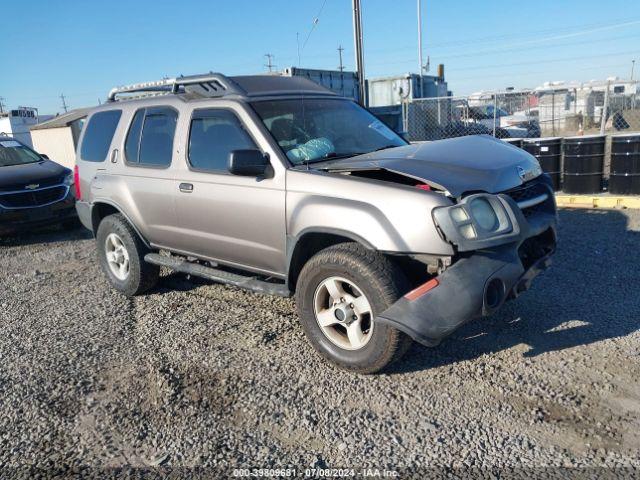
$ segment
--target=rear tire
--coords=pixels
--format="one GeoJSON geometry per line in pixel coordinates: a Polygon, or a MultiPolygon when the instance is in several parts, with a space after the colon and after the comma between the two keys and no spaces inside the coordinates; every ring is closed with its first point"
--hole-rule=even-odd
{"type": "Polygon", "coordinates": [[[325,358],[342,368],[361,373],[376,373],[403,356],[412,343],[411,338],[392,327],[374,322],[375,316],[393,304],[408,288],[406,279],[400,269],[382,254],[367,249],[356,243],[344,243],[324,249],[311,258],[305,265],[300,273],[296,290],[296,302],[303,329],[313,347],[325,358]]]}
{"type": "Polygon", "coordinates": [[[157,284],[160,270],[158,266],[145,262],[144,257],[149,251],[131,226],[121,214],[113,214],[104,218],[100,223],[96,235],[98,259],[103,271],[114,288],[127,296],[134,296],[146,292],[157,284]]]}

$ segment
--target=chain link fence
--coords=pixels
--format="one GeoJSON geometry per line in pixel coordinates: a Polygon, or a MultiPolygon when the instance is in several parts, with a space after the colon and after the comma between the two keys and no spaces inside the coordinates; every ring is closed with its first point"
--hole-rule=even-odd
{"type": "Polygon", "coordinates": [[[605,82],[592,82],[580,84],[549,84],[533,90],[526,90],[494,92],[482,92],[466,96],[456,96],[407,100],[402,105],[402,127],[409,141],[435,140],[469,135],[486,134],[501,138],[566,137],[580,135],[640,132],[640,82],[610,80],[605,82]]]}

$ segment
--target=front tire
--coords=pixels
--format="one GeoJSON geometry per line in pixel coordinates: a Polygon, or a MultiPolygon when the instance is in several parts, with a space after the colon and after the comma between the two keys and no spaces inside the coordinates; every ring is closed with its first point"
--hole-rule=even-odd
{"type": "Polygon", "coordinates": [[[96,235],[98,258],[101,268],[114,288],[127,296],[135,296],[147,291],[157,284],[159,276],[159,267],[145,262],[144,257],[149,251],[145,246],[137,234],[123,216],[119,214],[114,214],[106,217],[100,222],[96,235]]]}
{"type": "Polygon", "coordinates": [[[296,290],[296,302],[303,329],[314,348],[323,356],[333,363],[343,368],[361,373],[376,373],[403,356],[411,343],[410,337],[392,327],[374,322],[375,316],[393,304],[407,289],[407,281],[400,269],[382,254],[367,249],[356,243],[344,243],[324,249],[311,258],[305,265],[300,273],[296,290]]]}

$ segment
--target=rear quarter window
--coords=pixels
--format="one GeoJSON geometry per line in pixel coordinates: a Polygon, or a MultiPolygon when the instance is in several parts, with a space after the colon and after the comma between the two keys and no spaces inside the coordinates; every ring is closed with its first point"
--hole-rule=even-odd
{"type": "Polygon", "coordinates": [[[108,110],[110,111],[99,112],[95,114],[90,118],[86,128],[82,143],[80,154],[80,158],[85,161],[96,162],[102,162],[106,159],[111,142],[121,116],[121,110],[108,110]]]}

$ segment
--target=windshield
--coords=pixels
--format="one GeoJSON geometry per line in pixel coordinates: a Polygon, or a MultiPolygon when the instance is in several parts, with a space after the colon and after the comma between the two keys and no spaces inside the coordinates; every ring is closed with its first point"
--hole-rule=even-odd
{"type": "Polygon", "coordinates": [[[14,140],[0,140],[0,167],[33,163],[42,161],[42,158],[37,154],[27,147],[14,140]]]}
{"type": "Polygon", "coordinates": [[[393,147],[402,146],[408,144],[402,138],[370,113],[352,101],[339,99],[298,99],[288,100],[275,100],[255,102],[251,104],[290,161],[296,165],[336,158],[347,157],[393,147]]]}

